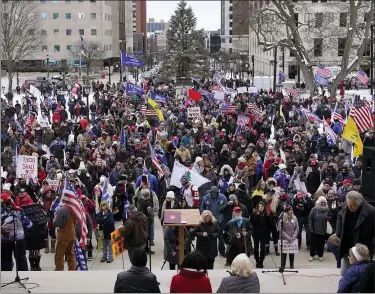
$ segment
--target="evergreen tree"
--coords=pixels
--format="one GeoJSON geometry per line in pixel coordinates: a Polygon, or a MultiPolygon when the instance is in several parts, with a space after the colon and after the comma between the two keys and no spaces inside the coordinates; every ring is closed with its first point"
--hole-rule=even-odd
{"type": "Polygon", "coordinates": [[[176,9],[169,22],[169,28],[167,32],[167,46],[161,61],[161,68],[160,72],[163,77],[168,78],[178,78],[183,77],[187,78],[198,77],[209,77],[209,56],[207,50],[205,49],[204,30],[196,30],[196,22],[197,20],[191,7],[187,7],[187,3],[184,1],[180,1],[176,9]]]}

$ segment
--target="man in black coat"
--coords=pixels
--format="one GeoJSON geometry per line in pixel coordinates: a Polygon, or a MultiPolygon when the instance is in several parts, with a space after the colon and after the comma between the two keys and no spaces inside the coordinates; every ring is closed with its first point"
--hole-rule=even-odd
{"type": "Polygon", "coordinates": [[[372,256],[374,252],[374,235],[375,227],[374,223],[375,219],[375,208],[366,202],[361,194],[355,191],[349,191],[346,196],[346,203],[338,214],[336,228],[336,234],[341,240],[339,256],[341,260],[341,273],[343,276],[349,265],[348,256],[350,248],[356,244],[359,243],[366,245],[370,252],[370,256],[372,256]]]}
{"type": "Polygon", "coordinates": [[[138,249],[134,251],[132,261],[131,259],[132,267],[127,271],[122,272],[117,275],[117,279],[114,288],[114,293],[160,293],[159,283],[157,281],[157,277],[152,273],[149,270],[146,266],[147,262],[147,255],[145,251],[138,249]]]}

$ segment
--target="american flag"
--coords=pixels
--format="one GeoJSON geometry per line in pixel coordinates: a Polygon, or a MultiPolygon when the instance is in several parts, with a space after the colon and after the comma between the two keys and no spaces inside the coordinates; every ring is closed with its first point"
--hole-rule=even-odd
{"type": "Polygon", "coordinates": [[[239,115],[241,116],[238,116],[237,121],[237,125],[240,126],[244,126],[248,125],[250,118],[243,115],[239,115]]]}
{"type": "Polygon", "coordinates": [[[337,139],[336,135],[330,126],[325,126],[325,131],[327,135],[327,139],[329,143],[329,145],[337,144],[336,143],[337,139]]]}
{"type": "Polygon", "coordinates": [[[81,271],[88,271],[88,269],[85,256],[84,255],[82,249],[77,240],[75,240],[74,243],[74,253],[76,258],[77,264],[77,269],[79,269],[81,271]]]}
{"type": "Polygon", "coordinates": [[[235,104],[231,104],[227,105],[228,104],[223,104],[221,108],[222,113],[224,114],[231,113],[235,113],[237,110],[237,106],[235,104]]]}
{"type": "Polygon", "coordinates": [[[297,97],[299,94],[298,90],[293,88],[291,88],[288,90],[288,94],[292,96],[293,97],[297,97]]]}
{"type": "Polygon", "coordinates": [[[351,116],[356,123],[360,132],[363,132],[374,127],[369,106],[368,105],[364,105],[363,101],[360,98],[360,96],[356,96],[354,102],[353,101],[353,106],[350,111],[349,116],[351,116]]]}
{"type": "Polygon", "coordinates": [[[152,161],[154,163],[157,168],[157,169],[159,180],[164,176],[164,174],[163,170],[160,165],[156,156],[156,155],[155,151],[150,142],[149,143],[149,147],[151,155],[152,161]]]}
{"type": "Polygon", "coordinates": [[[367,85],[368,83],[369,78],[368,77],[366,73],[362,70],[360,70],[357,75],[358,76],[356,76],[359,81],[364,85],[367,85]]]}
{"type": "Polygon", "coordinates": [[[86,221],[86,213],[82,203],[74,189],[68,178],[65,178],[64,187],[62,193],[61,199],[61,203],[66,205],[70,210],[76,221],[80,224],[81,228],[81,240],[79,240],[80,245],[83,249],[86,244],[88,231],[86,221]]]}
{"type": "Polygon", "coordinates": [[[336,111],[335,112],[334,110],[332,119],[335,120],[337,119],[341,124],[345,124],[345,121],[341,115],[341,114],[336,111]]]}
{"type": "Polygon", "coordinates": [[[328,68],[324,66],[320,66],[317,71],[316,74],[321,76],[325,78],[330,77],[332,75],[332,71],[328,68]]]}
{"type": "Polygon", "coordinates": [[[102,201],[106,201],[108,204],[110,208],[112,205],[108,187],[109,181],[110,180],[106,179],[104,184],[102,197],[101,199],[102,201]]]}
{"type": "Polygon", "coordinates": [[[314,114],[309,110],[302,107],[300,107],[300,110],[301,112],[307,119],[312,120],[313,120],[318,123],[322,123],[323,122],[318,116],[314,114]]]}
{"type": "Polygon", "coordinates": [[[247,107],[248,110],[253,113],[257,115],[258,115],[262,112],[259,108],[255,103],[250,103],[247,107]]]}
{"type": "Polygon", "coordinates": [[[157,116],[157,114],[155,110],[151,109],[147,109],[147,106],[146,105],[142,105],[141,108],[141,113],[145,115],[146,116],[157,116]]]}

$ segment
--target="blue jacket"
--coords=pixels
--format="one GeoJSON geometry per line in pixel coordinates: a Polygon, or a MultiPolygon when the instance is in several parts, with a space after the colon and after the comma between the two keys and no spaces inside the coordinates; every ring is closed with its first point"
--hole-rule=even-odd
{"type": "Polygon", "coordinates": [[[218,197],[214,199],[215,198],[212,198],[210,194],[205,195],[202,200],[200,210],[202,212],[205,210],[210,210],[216,219],[219,224],[223,221],[223,214],[219,212],[219,208],[224,205],[226,205],[228,201],[227,200],[224,194],[219,193],[218,197]]]}
{"type": "MultiPolygon", "coordinates": [[[[148,181],[150,189],[157,195],[158,195],[158,180],[154,175],[148,174],[148,181]]],[[[142,175],[138,177],[136,183],[136,188],[138,188],[140,186],[142,178],[142,175]]]]}
{"type": "Polygon", "coordinates": [[[339,282],[339,287],[337,293],[358,293],[359,291],[359,282],[361,277],[369,264],[369,262],[365,261],[360,261],[362,262],[357,262],[351,265],[347,270],[344,275],[339,282]]]}
{"type": "Polygon", "coordinates": [[[116,186],[118,184],[119,180],[119,176],[120,176],[119,172],[115,171],[117,170],[112,170],[112,172],[110,174],[108,179],[110,184],[113,186],[116,186]]]}
{"type": "Polygon", "coordinates": [[[255,175],[262,175],[264,171],[262,160],[259,158],[256,164],[255,170],[254,171],[255,175]]]}
{"type": "Polygon", "coordinates": [[[115,227],[113,215],[111,211],[107,211],[106,215],[103,214],[103,211],[99,211],[99,212],[97,215],[97,222],[99,225],[99,229],[103,231],[103,235],[104,239],[111,239],[111,235],[110,235],[114,230],[115,232],[115,227]]]}

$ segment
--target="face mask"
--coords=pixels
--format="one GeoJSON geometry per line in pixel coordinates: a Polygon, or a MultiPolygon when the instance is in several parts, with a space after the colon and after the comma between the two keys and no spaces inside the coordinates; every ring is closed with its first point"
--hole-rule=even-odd
{"type": "Polygon", "coordinates": [[[237,216],[233,218],[236,220],[241,220],[242,218],[242,216],[237,216]]]}

